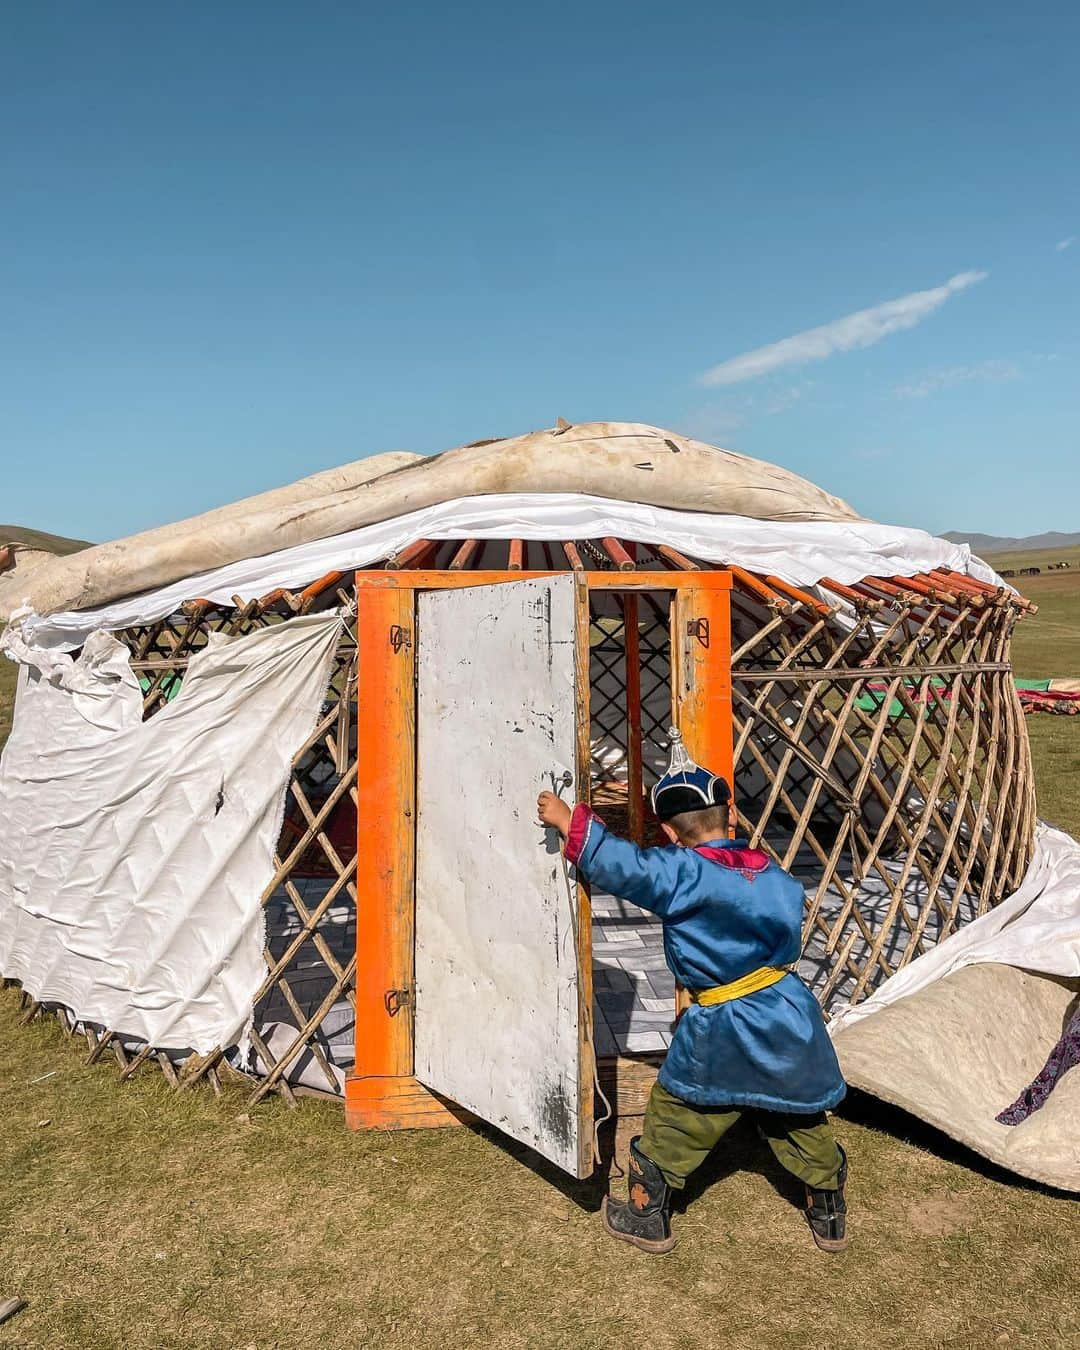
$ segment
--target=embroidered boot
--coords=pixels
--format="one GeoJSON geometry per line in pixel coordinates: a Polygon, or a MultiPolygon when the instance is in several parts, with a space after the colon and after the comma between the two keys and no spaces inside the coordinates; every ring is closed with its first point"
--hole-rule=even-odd
{"type": "Polygon", "coordinates": [[[631,1140],[628,1167],[628,1201],[620,1201],[605,1195],[601,1210],[603,1226],[610,1235],[653,1254],[668,1253],[675,1245],[676,1239],[670,1235],[670,1190],[659,1168],[639,1150],[639,1136],[631,1140]]]}
{"type": "Polygon", "coordinates": [[[846,1153],[840,1148],[842,1161],[836,1189],[825,1190],[806,1186],[806,1214],[814,1241],[822,1251],[835,1252],[845,1249],[849,1242],[846,1232],[846,1204],[844,1190],[847,1177],[847,1164],[846,1153]]]}

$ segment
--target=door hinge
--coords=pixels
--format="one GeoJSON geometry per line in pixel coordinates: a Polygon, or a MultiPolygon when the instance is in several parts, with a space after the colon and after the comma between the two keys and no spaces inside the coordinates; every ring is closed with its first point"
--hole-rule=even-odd
{"type": "Polygon", "coordinates": [[[384,1005],[389,1016],[394,1018],[402,1009],[413,1006],[413,990],[408,988],[386,990],[384,997],[384,1005]]]}
{"type": "Polygon", "coordinates": [[[708,649],[710,645],[710,623],[707,617],[688,620],[687,625],[687,636],[696,639],[704,648],[708,649]]]}
{"type": "Polygon", "coordinates": [[[389,633],[390,644],[394,652],[398,653],[404,648],[412,648],[411,631],[407,628],[396,624],[391,626],[389,633]]]}

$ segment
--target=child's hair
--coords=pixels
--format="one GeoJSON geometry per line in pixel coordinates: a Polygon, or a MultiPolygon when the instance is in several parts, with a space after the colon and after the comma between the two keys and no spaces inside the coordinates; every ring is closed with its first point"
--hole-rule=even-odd
{"type": "Polygon", "coordinates": [[[726,838],[729,827],[729,808],[727,804],[718,804],[706,808],[679,813],[669,818],[667,822],[681,837],[700,840],[726,838]]]}

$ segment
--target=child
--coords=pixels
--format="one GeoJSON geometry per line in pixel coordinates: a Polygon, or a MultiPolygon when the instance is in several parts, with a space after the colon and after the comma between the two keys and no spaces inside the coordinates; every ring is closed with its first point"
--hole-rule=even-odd
{"type": "Polygon", "coordinates": [[[672,847],[643,849],[610,833],[587,805],[571,809],[551,792],[539,795],[539,820],[563,833],[566,856],[584,880],[662,917],[666,961],[693,1001],[681,1018],[648,1103],[642,1134],[630,1142],[628,1201],[605,1197],[601,1216],[607,1233],[653,1254],[671,1251],[670,1199],[744,1111],[750,1109],[779,1162],[806,1184],[806,1215],[817,1247],[832,1252],[847,1246],[844,1189],[847,1167],[824,1113],[842,1099],[846,1089],[818,1004],[798,976],[785,970],[800,954],[803,890],[797,881],[744,840],[728,838],[736,817],[727,782],[692,762],[673,727],[670,767],[651,793],[653,808],[672,847]]]}

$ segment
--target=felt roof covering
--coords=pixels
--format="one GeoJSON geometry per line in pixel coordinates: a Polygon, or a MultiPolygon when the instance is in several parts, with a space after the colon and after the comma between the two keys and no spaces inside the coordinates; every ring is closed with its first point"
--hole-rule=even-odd
{"type": "Polygon", "coordinates": [[[27,602],[40,614],[91,608],[241,560],[325,538],[459,498],[508,493],[575,493],[682,510],[788,522],[861,520],[847,503],[784,468],[641,423],[602,422],[574,425],[560,421],[558,426],[507,439],[477,442],[430,457],[399,451],[370,457],[188,519],[51,560],[21,580],[17,570],[0,580],[0,616],[27,602]]]}

